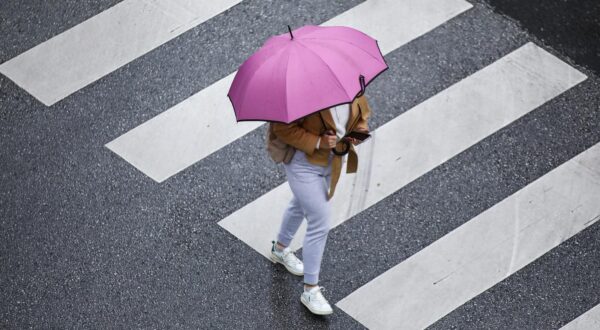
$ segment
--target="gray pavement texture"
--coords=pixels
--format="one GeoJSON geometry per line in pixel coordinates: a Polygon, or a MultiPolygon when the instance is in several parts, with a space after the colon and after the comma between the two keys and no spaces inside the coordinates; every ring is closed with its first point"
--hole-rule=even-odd
{"type": "Polygon", "coordinates": [[[0,63],[4,62],[68,29],[117,4],[123,0],[65,0],[57,1],[0,1],[0,29],[2,33],[0,37],[2,47],[0,47],[0,63]]]}
{"type": "Polygon", "coordinates": [[[509,17],[517,22],[522,27],[540,39],[548,46],[557,50],[562,54],[572,59],[579,64],[583,65],[600,75],[600,8],[597,1],[575,0],[533,0],[529,1],[515,0],[486,0],[496,11],[509,17]]]}
{"type": "MultiPolygon", "coordinates": [[[[311,315],[299,302],[302,282],[264,258],[218,226],[217,222],[285,181],[283,168],[272,163],[264,151],[264,125],[158,185],[103,145],[232,72],[269,36],[287,31],[287,25],[319,24],[356,5],[361,1],[270,1],[245,1],[47,108],[5,77],[0,75],[0,309],[0,327],[7,328],[148,328],[287,328],[292,327],[350,329],[363,327],[338,308],[329,318],[311,315]]],[[[367,92],[374,114],[370,126],[376,128],[531,40],[586,74],[589,79],[504,128],[331,231],[323,262],[321,278],[330,302],[335,302],[468,220],[594,144],[600,142],[600,81],[593,66],[562,51],[572,46],[554,46],[485,2],[476,0],[474,8],[385,56],[390,69],[369,85],[367,92]]],[[[433,328],[479,329],[484,328],[557,328],[600,302],[599,224],[595,224],[440,320],[433,328]]],[[[2,29],[0,61],[4,61],[112,5],[116,1],[65,3],[56,6],[1,4],[2,29]],[[24,27],[14,29],[14,21],[24,27]]]]}

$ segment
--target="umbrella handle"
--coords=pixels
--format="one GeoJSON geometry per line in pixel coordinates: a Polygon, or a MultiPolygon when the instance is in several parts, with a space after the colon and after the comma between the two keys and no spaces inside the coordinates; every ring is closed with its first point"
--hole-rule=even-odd
{"type": "Polygon", "coordinates": [[[345,147],[343,151],[339,152],[337,151],[335,147],[331,149],[334,154],[340,156],[346,155],[349,151],[350,149],[350,145],[348,141],[346,140],[342,140],[343,143],[345,147]]]}
{"type": "Polygon", "coordinates": [[[359,93],[358,93],[356,97],[359,97],[363,95],[365,91],[366,87],[365,81],[365,77],[363,75],[359,75],[359,82],[361,89],[359,93]]]}

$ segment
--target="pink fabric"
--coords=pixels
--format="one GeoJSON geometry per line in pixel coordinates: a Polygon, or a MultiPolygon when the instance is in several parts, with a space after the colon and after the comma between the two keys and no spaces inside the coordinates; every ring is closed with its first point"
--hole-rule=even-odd
{"type": "Polygon", "coordinates": [[[324,27],[308,25],[292,31],[293,39],[286,33],[269,38],[262,47],[242,64],[234,78],[228,94],[233,105],[237,121],[246,120],[268,120],[288,123],[316,111],[338,104],[352,102],[361,89],[359,75],[364,75],[366,85],[378,74],[388,68],[374,39],[353,28],[341,26],[324,27]]]}

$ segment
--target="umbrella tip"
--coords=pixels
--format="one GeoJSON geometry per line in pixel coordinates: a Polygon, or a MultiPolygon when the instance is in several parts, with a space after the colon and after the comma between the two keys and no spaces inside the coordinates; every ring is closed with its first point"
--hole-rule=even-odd
{"type": "Polygon", "coordinates": [[[291,37],[291,40],[293,40],[293,35],[291,29],[289,25],[287,25],[289,33],[291,37]]]}

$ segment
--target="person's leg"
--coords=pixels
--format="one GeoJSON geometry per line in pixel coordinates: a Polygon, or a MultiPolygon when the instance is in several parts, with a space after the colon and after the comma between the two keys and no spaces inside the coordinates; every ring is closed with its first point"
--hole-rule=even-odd
{"type": "Polygon", "coordinates": [[[273,263],[278,263],[283,264],[286,269],[293,274],[299,276],[303,276],[303,262],[294,255],[295,251],[293,251],[288,247],[299,226],[304,218],[302,210],[298,204],[296,199],[292,198],[284,214],[277,240],[272,242],[273,244],[271,249],[270,258],[273,263]],[[283,241],[283,245],[279,243],[283,241]]]}
{"type": "Polygon", "coordinates": [[[328,233],[330,228],[331,204],[327,199],[327,194],[331,170],[331,166],[325,167],[311,164],[306,160],[306,156],[302,154],[298,158],[296,163],[292,166],[286,166],[286,172],[288,175],[288,182],[293,193],[303,211],[308,223],[307,230],[303,245],[304,278],[304,282],[309,285],[315,285],[318,283],[321,261],[325,246],[328,233]]]}
{"type": "Polygon", "coordinates": [[[319,200],[313,199],[314,203],[310,207],[307,215],[308,223],[307,230],[303,245],[302,255],[305,266],[304,275],[304,283],[308,286],[314,286],[318,284],[321,263],[330,226],[329,222],[331,213],[329,205],[319,200]]]}
{"type": "Polygon", "coordinates": [[[297,198],[293,196],[288,206],[284,212],[282,222],[277,237],[277,241],[281,246],[285,247],[289,246],[294,236],[302,222],[304,218],[304,213],[299,203],[297,198]]]}
{"type": "Polygon", "coordinates": [[[292,162],[293,166],[286,166],[289,186],[303,211],[308,223],[303,249],[304,270],[303,274],[305,283],[303,292],[300,297],[300,301],[313,313],[321,315],[327,315],[333,313],[333,309],[322,294],[322,287],[318,286],[320,266],[330,225],[331,206],[327,198],[327,193],[330,181],[331,166],[324,167],[312,164],[307,161],[306,156],[303,152],[298,152],[297,162],[292,162]]]}
{"type": "Polygon", "coordinates": [[[305,271],[304,279],[304,283],[310,287],[318,285],[320,267],[328,234],[331,227],[331,201],[327,201],[327,191],[328,193],[331,174],[331,165],[323,170],[323,174],[320,177],[318,188],[313,196],[313,200],[310,204],[312,209],[310,214],[314,214],[313,221],[308,220],[308,226],[303,245],[303,259],[307,256],[309,260],[314,260],[309,264],[308,271],[305,271]]]}
{"type": "MultiPolygon", "coordinates": [[[[304,266],[302,261],[295,256],[294,251],[288,248],[304,217],[304,213],[296,197],[294,195],[283,214],[282,221],[277,237],[277,241],[273,241],[270,258],[275,263],[279,263],[284,265],[288,271],[295,275],[304,276],[303,270],[304,266]]],[[[312,168],[308,167],[304,164],[299,164],[298,161],[299,156],[305,156],[298,151],[289,164],[284,164],[288,178],[288,182],[293,182],[289,185],[294,185],[293,183],[297,178],[296,173],[305,172],[313,170],[312,168]]]]}

